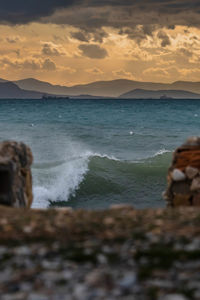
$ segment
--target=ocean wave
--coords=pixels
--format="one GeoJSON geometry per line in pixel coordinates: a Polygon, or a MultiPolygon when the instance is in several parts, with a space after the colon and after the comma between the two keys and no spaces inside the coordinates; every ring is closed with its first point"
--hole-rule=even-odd
{"type": "Polygon", "coordinates": [[[83,197],[89,197],[92,195],[95,197],[102,195],[119,195],[125,191],[129,185],[129,189],[137,188],[138,180],[142,183],[146,178],[159,180],[160,176],[165,176],[165,174],[169,164],[171,152],[162,148],[153,156],[142,160],[134,161],[127,161],[121,160],[111,155],[89,152],[91,151],[86,151],[81,154],[71,156],[71,158],[67,160],[63,160],[47,163],[35,164],[33,170],[37,179],[34,185],[34,199],[33,208],[43,208],[48,207],[50,202],[65,202],[83,197]]]}
{"type": "Polygon", "coordinates": [[[123,161],[119,159],[112,155],[103,154],[97,153],[91,153],[90,157],[92,158],[93,157],[105,158],[109,160],[118,161],[123,161]]]}
{"type": "MultiPolygon", "coordinates": [[[[44,168],[39,169],[35,169],[35,171],[38,171],[36,175],[37,177],[37,182],[35,183],[33,188],[34,200],[32,207],[34,208],[41,207],[48,207],[50,200],[59,199],[67,201],[70,195],[73,195],[82,181],[84,177],[85,173],[87,173],[88,169],[88,159],[89,159],[86,155],[85,157],[74,159],[70,161],[65,161],[59,164],[54,164],[53,168],[51,164],[46,163],[44,168]]],[[[44,166],[44,164],[40,164],[44,166]]]]}
{"type": "Polygon", "coordinates": [[[164,147],[163,149],[161,149],[154,154],[153,157],[155,157],[159,155],[162,155],[166,153],[171,153],[171,151],[170,150],[166,150],[164,147]]]}

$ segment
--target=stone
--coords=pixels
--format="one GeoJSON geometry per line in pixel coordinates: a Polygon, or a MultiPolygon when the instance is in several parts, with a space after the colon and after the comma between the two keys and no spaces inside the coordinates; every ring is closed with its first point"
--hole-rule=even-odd
{"type": "Polygon", "coordinates": [[[119,283],[120,288],[124,290],[128,290],[127,291],[131,290],[136,283],[137,282],[137,278],[135,273],[129,273],[128,275],[127,273],[119,283]]]}
{"type": "Polygon", "coordinates": [[[160,299],[165,300],[187,300],[189,299],[184,296],[185,295],[177,294],[169,294],[164,296],[163,296],[159,299],[162,300],[160,299]]]}
{"type": "Polygon", "coordinates": [[[184,144],[184,146],[200,146],[200,137],[194,136],[193,137],[189,137],[184,144]]]}
{"type": "Polygon", "coordinates": [[[186,175],[180,170],[178,169],[174,169],[172,172],[172,179],[175,181],[182,181],[186,179],[186,175]]]}
{"type": "Polygon", "coordinates": [[[110,209],[115,210],[130,210],[131,208],[131,210],[135,208],[131,205],[129,204],[114,204],[110,206],[110,209]]]}
{"type": "Polygon", "coordinates": [[[178,206],[189,206],[191,205],[190,201],[190,197],[191,197],[189,193],[188,195],[186,194],[187,195],[181,194],[176,194],[174,197],[173,202],[173,206],[177,207],[178,206]]]}
{"type": "Polygon", "coordinates": [[[196,191],[200,190],[200,177],[196,177],[198,178],[194,178],[192,182],[190,190],[191,188],[191,191],[196,191]]]}
{"type": "Polygon", "coordinates": [[[199,172],[200,171],[196,168],[190,167],[192,166],[187,166],[185,170],[185,172],[186,176],[190,179],[193,179],[199,172]]]}
{"type": "Polygon", "coordinates": [[[200,193],[199,193],[195,195],[194,196],[192,202],[194,206],[200,206],[200,193]]]}
{"type": "Polygon", "coordinates": [[[0,204],[9,206],[18,207],[30,207],[32,203],[33,199],[32,188],[32,182],[31,165],[33,161],[33,157],[30,148],[23,143],[11,141],[8,141],[0,143],[0,204]]]}
{"type": "Polygon", "coordinates": [[[171,186],[171,190],[173,194],[189,194],[190,192],[190,186],[189,182],[183,181],[179,181],[181,182],[173,182],[173,184],[171,186]]]}
{"type": "Polygon", "coordinates": [[[198,190],[200,193],[200,137],[191,137],[181,146],[176,149],[173,155],[172,163],[168,171],[167,178],[167,188],[163,196],[164,200],[167,202],[167,206],[175,207],[178,206],[199,206],[200,199],[199,201],[198,190]]]}
{"type": "Polygon", "coordinates": [[[33,293],[28,296],[28,300],[47,300],[50,298],[46,296],[47,295],[33,293]]]}

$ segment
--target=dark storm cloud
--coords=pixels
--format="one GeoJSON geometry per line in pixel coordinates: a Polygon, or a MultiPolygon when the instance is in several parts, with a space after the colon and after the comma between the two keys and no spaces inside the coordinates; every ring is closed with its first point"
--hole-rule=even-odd
{"type": "Polygon", "coordinates": [[[81,51],[83,56],[85,56],[92,59],[102,59],[109,55],[108,54],[106,50],[98,45],[94,44],[82,44],[78,46],[81,51]]]}
{"type": "Polygon", "coordinates": [[[58,49],[52,46],[51,43],[44,43],[42,50],[42,54],[48,56],[60,56],[61,54],[58,50],[58,49]]]}
{"type": "MultiPolygon", "coordinates": [[[[138,42],[147,36],[152,34],[155,25],[169,28],[173,30],[175,25],[200,26],[200,0],[0,0],[0,22],[16,24],[25,23],[35,21],[47,23],[66,24],[74,26],[80,30],[72,34],[72,37],[84,42],[101,42],[106,35],[102,27],[112,27],[118,29],[123,34],[127,34],[129,38],[136,39],[138,42]],[[142,29],[138,30],[137,25],[143,25],[142,29]]],[[[162,45],[169,44],[166,38],[162,45]]]]}
{"type": "Polygon", "coordinates": [[[103,29],[99,28],[91,29],[93,28],[88,29],[86,27],[83,31],[83,28],[76,32],[71,32],[71,37],[78,40],[82,42],[97,42],[102,43],[104,38],[108,36],[108,35],[103,29]]]}
{"type": "MultiPolygon", "coordinates": [[[[1,22],[6,22],[16,24],[26,23],[40,19],[42,16],[46,16],[50,15],[57,9],[65,7],[65,8],[74,3],[72,2],[76,2],[72,0],[0,0],[0,18],[1,22]]],[[[80,1],[76,1],[78,3],[80,1]]]]}
{"type": "Polygon", "coordinates": [[[78,40],[82,42],[89,42],[90,38],[90,36],[86,31],[80,30],[81,31],[73,32],[71,33],[71,37],[78,40]]]}
{"type": "Polygon", "coordinates": [[[158,37],[161,41],[161,46],[164,47],[169,46],[171,43],[169,37],[165,32],[161,31],[159,31],[157,35],[158,37]]]}
{"type": "MultiPolygon", "coordinates": [[[[175,29],[176,25],[194,26],[199,27],[200,25],[200,0],[159,0],[109,0],[105,1],[95,0],[82,0],[78,5],[76,1],[73,2],[73,6],[69,6],[66,9],[58,10],[51,16],[42,18],[40,22],[50,22],[58,24],[69,24],[81,30],[77,33],[71,35],[79,41],[88,42],[102,42],[105,32],[104,28],[109,27],[117,29],[120,34],[126,34],[129,38],[134,40],[138,43],[150,36],[157,30],[165,27],[171,30],[175,29]],[[91,38],[91,33],[98,38],[91,38]],[[101,29],[101,35],[96,33],[101,29]]],[[[165,37],[161,37],[162,46],[165,47],[170,44],[170,40],[165,37]]]]}

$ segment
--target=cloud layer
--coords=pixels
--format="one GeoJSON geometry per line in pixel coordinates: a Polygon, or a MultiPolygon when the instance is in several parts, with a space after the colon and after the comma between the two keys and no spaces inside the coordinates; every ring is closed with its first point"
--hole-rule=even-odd
{"type": "Polygon", "coordinates": [[[126,0],[45,0],[41,1],[37,0],[28,0],[30,1],[20,0],[16,1],[12,0],[1,0],[0,11],[0,22],[9,22],[14,24],[31,22],[34,21],[40,21],[45,18],[47,22],[48,20],[57,23],[76,25],[74,26],[85,28],[89,26],[92,28],[99,28],[103,26],[112,26],[118,28],[125,26],[129,27],[134,24],[154,24],[177,25],[191,25],[200,24],[200,20],[199,16],[200,12],[200,0],[142,0],[140,1],[126,0]]]}
{"type": "Polygon", "coordinates": [[[180,80],[200,80],[200,0],[105,0],[15,0],[0,0],[0,40],[1,44],[0,53],[1,77],[16,79],[27,77],[33,77],[59,84],[75,84],[84,83],[96,80],[109,80],[119,78],[126,78],[145,81],[149,80],[166,82],[180,80]]]}
{"type": "Polygon", "coordinates": [[[47,16],[50,15],[57,9],[65,7],[65,8],[73,4],[74,0],[42,0],[44,1],[36,0],[1,0],[0,7],[0,18],[1,22],[7,22],[15,24],[19,24],[26,23],[38,20],[43,16],[47,16]]]}

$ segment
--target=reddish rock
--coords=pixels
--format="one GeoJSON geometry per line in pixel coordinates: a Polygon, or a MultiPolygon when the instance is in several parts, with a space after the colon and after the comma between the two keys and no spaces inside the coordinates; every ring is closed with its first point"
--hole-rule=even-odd
{"type": "Polygon", "coordinates": [[[173,206],[177,207],[180,206],[189,206],[191,205],[190,198],[191,197],[190,194],[175,194],[174,197],[173,202],[173,206]]]}
{"type": "Polygon", "coordinates": [[[164,199],[168,202],[168,206],[199,206],[199,199],[197,193],[200,189],[200,137],[190,137],[181,147],[177,148],[174,153],[171,167],[169,169],[167,177],[168,186],[166,191],[164,195],[164,199]]]}

